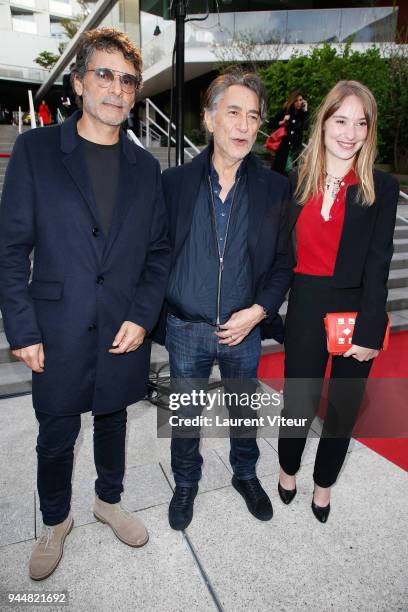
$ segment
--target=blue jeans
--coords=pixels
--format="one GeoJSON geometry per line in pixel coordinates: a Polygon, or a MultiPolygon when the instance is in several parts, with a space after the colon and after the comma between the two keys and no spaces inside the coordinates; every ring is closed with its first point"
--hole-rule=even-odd
{"type": "MultiPolygon", "coordinates": [[[[190,392],[194,389],[200,390],[207,384],[215,359],[219,366],[222,380],[232,383],[235,378],[239,387],[249,392],[255,390],[254,380],[257,376],[257,372],[261,351],[260,331],[258,325],[238,346],[230,347],[219,343],[219,339],[215,334],[216,328],[206,323],[192,323],[181,320],[172,315],[168,315],[167,323],[166,344],[169,354],[172,384],[182,383],[182,392],[190,392]]],[[[176,437],[173,432],[171,444],[171,465],[176,485],[191,486],[200,480],[203,460],[199,450],[199,429],[197,437],[189,438],[176,437]]],[[[256,464],[259,457],[259,451],[255,433],[250,437],[230,437],[230,462],[235,476],[240,479],[250,479],[256,476],[256,464]]],[[[190,415],[189,407],[183,407],[183,415],[190,415]]]]}

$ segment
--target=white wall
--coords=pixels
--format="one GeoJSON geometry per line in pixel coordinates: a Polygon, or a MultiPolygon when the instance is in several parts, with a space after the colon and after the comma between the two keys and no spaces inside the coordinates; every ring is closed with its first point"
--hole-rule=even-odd
{"type": "Polygon", "coordinates": [[[3,30],[10,30],[12,27],[11,15],[10,10],[9,4],[6,4],[0,3],[0,26],[1,36],[3,36],[3,30]]]}
{"type": "Polygon", "coordinates": [[[38,65],[34,63],[34,59],[41,52],[45,50],[54,53],[58,53],[58,43],[59,41],[49,36],[44,36],[34,35],[2,30],[0,36],[0,64],[6,65],[30,67],[38,68],[38,65]]]}

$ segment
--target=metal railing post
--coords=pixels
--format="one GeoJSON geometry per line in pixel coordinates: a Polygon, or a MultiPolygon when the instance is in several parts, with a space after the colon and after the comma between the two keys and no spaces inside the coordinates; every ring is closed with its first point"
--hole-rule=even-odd
{"type": "Polygon", "coordinates": [[[150,147],[150,106],[148,98],[146,101],[146,147],[150,147]]]}
{"type": "Polygon", "coordinates": [[[134,130],[128,129],[127,131],[127,135],[129,139],[133,141],[134,143],[142,148],[144,148],[143,144],[133,131],[134,130]]]}
{"type": "Polygon", "coordinates": [[[31,124],[31,128],[33,129],[37,127],[36,125],[35,112],[32,91],[28,89],[29,104],[30,114],[31,124]]]}

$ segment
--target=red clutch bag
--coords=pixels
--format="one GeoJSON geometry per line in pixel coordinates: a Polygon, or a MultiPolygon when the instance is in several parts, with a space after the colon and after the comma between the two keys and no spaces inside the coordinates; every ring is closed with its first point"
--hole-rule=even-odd
{"type": "Polygon", "coordinates": [[[276,152],[281,144],[282,140],[287,134],[287,130],[285,126],[281,126],[267,137],[265,144],[265,147],[267,150],[276,152]]]}
{"type": "MultiPolygon", "coordinates": [[[[340,312],[336,313],[327,313],[324,318],[324,322],[327,338],[327,349],[330,354],[335,355],[340,355],[347,351],[352,344],[352,337],[354,329],[357,312],[340,312]]],[[[390,330],[390,318],[388,314],[388,322],[383,343],[382,350],[388,349],[390,330]]]]}

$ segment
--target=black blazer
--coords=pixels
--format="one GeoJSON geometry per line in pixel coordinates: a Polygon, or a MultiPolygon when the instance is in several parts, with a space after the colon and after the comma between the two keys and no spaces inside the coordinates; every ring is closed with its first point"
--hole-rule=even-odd
{"type": "MultiPolygon", "coordinates": [[[[248,247],[252,266],[253,284],[253,303],[258,303],[266,308],[271,315],[261,325],[262,338],[273,337],[279,341],[283,342],[283,324],[278,312],[290,285],[293,275],[287,247],[287,206],[290,195],[290,187],[287,179],[265,167],[255,155],[250,153],[247,158],[247,166],[249,205],[248,247]]],[[[163,189],[169,217],[169,233],[172,253],[173,266],[189,233],[191,227],[194,207],[203,177],[208,173],[209,161],[212,149],[209,145],[190,163],[166,170],[163,174],[163,189]]],[[[167,311],[164,307],[159,324],[153,337],[157,342],[164,343],[165,337],[165,323],[167,311]]]]}
{"type": "MultiPolygon", "coordinates": [[[[386,305],[388,292],[387,283],[393,250],[393,240],[399,191],[399,184],[393,176],[374,169],[374,177],[376,200],[371,206],[362,205],[357,199],[358,185],[349,186],[346,193],[346,208],[344,222],[334,272],[333,283],[336,288],[363,287],[362,298],[353,336],[353,342],[361,346],[378,349],[382,343],[387,322],[386,305]]],[[[293,197],[289,205],[289,225],[290,247],[294,265],[296,265],[296,223],[302,208],[293,197]]],[[[297,173],[293,172],[289,177],[294,194],[296,187],[297,173]]]]}

